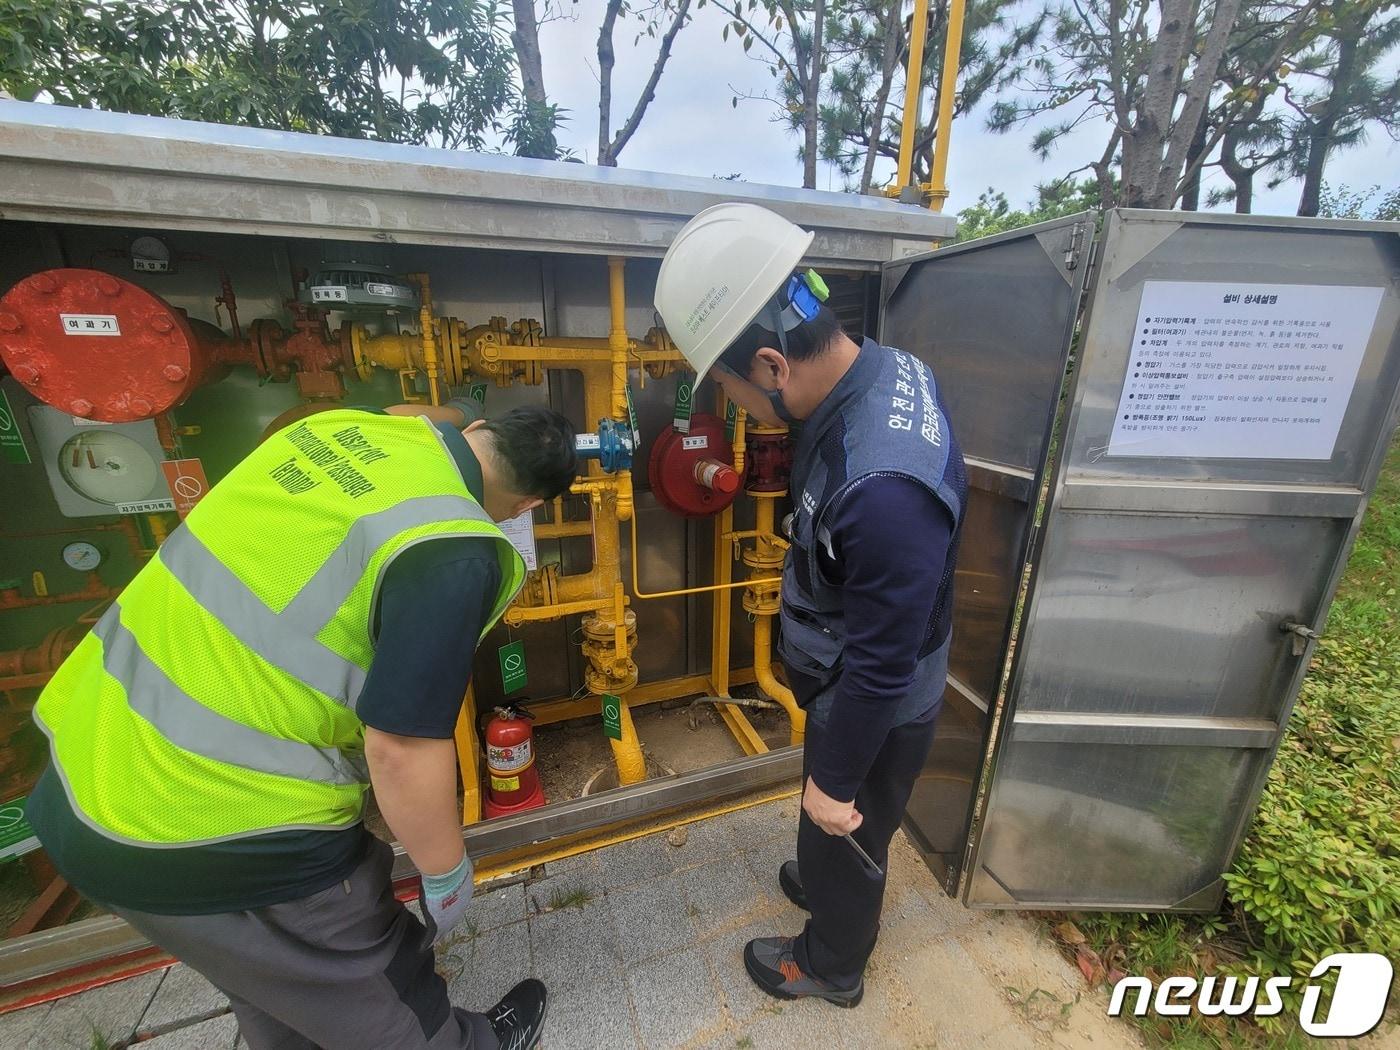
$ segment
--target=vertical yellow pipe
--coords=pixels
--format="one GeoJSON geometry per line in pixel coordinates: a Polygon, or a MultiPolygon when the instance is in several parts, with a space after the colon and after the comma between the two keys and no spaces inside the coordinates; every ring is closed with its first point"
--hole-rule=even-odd
{"type": "Polygon", "coordinates": [[[903,114],[897,175],[897,186],[901,189],[912,186],[913,153],[918,127],[918,113],[922,83],[922,70],[925,38],[927,30],[928,4],[933,0],[915,0],[910,35],[903,114]]]}
{"type": "Polygon", "coordinates": [[[950,145],[950,139],[960,59],[966,0],[951,0],[951,4],[945,44],[939,93],[939,105],[929,195],[929,208],[935,212],[941,212],[949,193],[946,182],[946,174],[950,145]]]}
{"type": "Polygon", "coordinates": [[[442,403],[441,393],[439,385],[440,371],[436,340],[434,333],[434,322],[429,277],[426,273],[413,275],[420,288],[419,324],[425,371],[427,375],[430,405],[438,405],[442,403]]]}
{"type": "MultiPolygon", "coordinates": [[[[610,418],[630,426],[627,408],[628,353],[629,341],[626,327],[624,270],[626,261],[622,257],[610,256],[608,260],[609,282],[610,326],[608,340],[610,352],[611,378],[610,418]]],[[[617,476],[616,496],[617,516],[620,521],[630,520],[633,512],[633,492],[631,471],[620,471],[617,476]]]]}
{"type": "Polygon", "coordinates": [[[163,543],[171,531],[167,516],[163,513],[151,513],[146,516],[146,521],[152,537],[152,547],[158,549],[163,543]]]}
{"type": "Polygon", "coordinates": [[[795,746],[801,746],[805,737],[805,712],[798,705],[792,692],[776,680],[772,668],[772,617],[767,615],[755,618],[754,646],[755,650],[754,664],[756,684],[783,707],[790,720],[790,743],[795,746]]]}
{"type": "Polygon", "coordinates": [[[465,827],[481,820],[479,754],[476,726],[476,706],[473,688],[468,685],[454,731],[454,737],[463,787],[462,822],[465,827]]]}
{"type": "MultiPolygon", "coordinates": [[[[757,615],[754,624],[754,664],[756,684],[783,707],[790,720],[790,743],[801,746],[805,736],[805,713],[798,705],[791,691],[776,680],[772,668],[772,615],[757,615]]],[[[756,495],[756,518],[755,531],[760,534],[759,544],[765,544],[763,536],[772,535],[774,529],[776,494],[756,495]]]]}
{"type": "Polygon", "coordinates": [[[736,474],[742,475],[745,469],[746,453],[746,424],[747,412],[742,408],[737,408],[734,439],[732,444],[733,456],[733,468],[736,474]]]}
{"type": "Polygon", "coordinates": [[[616,652],[614,673],[620,677],[626,673],[626,664],[630,657],[627,638],[625,594],[620,575],[620,563],[619,561],[614,588],[613,622],[615,654],[616,652]]]}
{"type": "Polygon", "coordinates": [[[609,280],[610,326],[608,341],[611,354],[612,376],[611,403],[611,418],[620,421],[627,421],[626,398],[628,337],[626,328],[624,267],[626,262],[622,257],[610,256],[608,260],[609,280]]]}
{"type": "Polygon", "coordinates": [[[619,707],[621,734],[621,740],[609,739],[618,773],[620,785],[627,785],[643,782],[646,778],[645,761],[628,703],[625,697],[619,697],[619,707]]]}
{"type": "MultiPolygon", "coordinates": [[[[711,688],[715,696],[727,696],[730,690],[732,595],[729,590],[719,590],[712,593],[712,633],[711,688]]],[[[729,584],[732,579],[732,558],[729,540],[725,538],[733,529],[733,503],[716,518],[714,530],[713,573],[712,577],[715,584],[729,584]]],[[[723,416],[726,398],[722,390],[717,390],[716,410],[723,416]]],[[[742,445],[739,439],[740,431],[736,429],[735,457],[742,445]]],[[[740,473],[742,468],[737,458],[735,470],[740,473]]],[[[740,408],[739,417],[741,427],[744,414],[740,408]]]]}

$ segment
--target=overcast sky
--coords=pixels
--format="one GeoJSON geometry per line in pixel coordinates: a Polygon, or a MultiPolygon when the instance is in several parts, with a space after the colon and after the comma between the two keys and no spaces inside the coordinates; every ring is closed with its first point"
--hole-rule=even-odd
{"type": "MultiPolygon", "coordinates": [[[[621,156],[624,167],[703,176],[739,174],[748,181],[800,186],[802,173],[796,137],[773,120],[774,108],[765,102],[743,101],[731,109],[732,96],[770,92],[773,81],[765,65],[749,56],[733,40],[720,40],[725,17],[708,4],[677,37],[673,55],[642,125],[621,156]]],[[[985,110],[955,122],[949,164],[950,212],[970,205],[990,185],[1002,190],[1016,208],[1029,202],[1038,183],[1053,180],[1101,153],[1107,135],[1103,127],[1085,127],[1060,145],[1048,161],[1041,162],[1029,149],[1034,128],[1022,128],[1001,136],[987,131],[985,110]]],[[[568,16],[545,25],[540,36],[549,98],[571,111],[560,142],[590,162],[596,154],[598,115],[596,40],[605,0],[564,0],[568,16]]],[[[1400,145],[1377,131],[1366,146],[1337,155],[1328,163],[1327,182],[1357,188],[1400,182],[1400,145]]],[[[613,130],[625,120],[651,68],[657,43],[645,37],[634,47],[637,21],[620,22],[614,37],[618,56],[614,79],[613,130]]],[[[1261,183],[1256,186],[1256,213],[1295,214],[1298,198],[1297,182],[1270,191],[1261,183]]],[[[842,189],[842,177],[835,171],[819,170],[818,188],[842,189]]],[[[1229,184],[1217,171],[1211,184],[1229,184]]]]}

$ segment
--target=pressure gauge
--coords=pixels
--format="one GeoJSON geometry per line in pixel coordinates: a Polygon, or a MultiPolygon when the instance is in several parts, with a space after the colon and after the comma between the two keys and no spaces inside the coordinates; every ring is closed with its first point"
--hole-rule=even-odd
{"type": "Polygon", "coordinates": [[[164,242],[154,236],[143,236],[137,238],[131,245],[130,252],[133,268],[136,272],[155,273],[166,273],[171,271],[171,251],[164,242]]]}
{"type": "Polygon", "coordinates": [[[96,570],[102,562],[102,552],[94,544],[84,541],[76,541],[66,545],[63,549],[62,554],[64,562],[71,568],[77,571],[88,572],[96,570]]]}
{"type": "Polygon", "coordinates": [[[80,433],[69,439],[59,451],[59,469],[64,480],[81,495],[98,503],[113,505],[148,499],[160,476],[160,468],[150,453],[131,437],[102,428],[80,433]]]}

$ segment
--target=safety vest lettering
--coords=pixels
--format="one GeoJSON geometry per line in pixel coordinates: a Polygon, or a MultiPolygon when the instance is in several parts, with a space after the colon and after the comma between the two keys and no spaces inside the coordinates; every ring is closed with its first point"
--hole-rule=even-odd
{"type": "Polygon", "coordinates": [[[389,453],[373,445],[362,435],[359,426],[350,426],[334,433],[332,437],[353,455],[363,464],[370,464],[389,457],[389,453]]]}
{"type": "MultiPolygon", "coordinates": [[[[285,434],[286,438],[314,465],[318,467],[349,496],[354,499],[374,491],[376,486],[355,468],[351,459],[345,454],[337,451],[312,431],[306,424],[302,423],[285,434]]],[[[341,435],[354,435],[345,440],[358,439],[361,446],[357,451],[366,451],[380,459],[387,458],[387,454],[372,446],[359,435],[358,428],[350,427],[338,433],[335,438],[344,446],[341,435]]]]}
{"type": "Polygon", "coordinates": [[[306,472],[297,465],[296,457],[292,457],[272,470],[269,476],[291,495],[298,495],[316,487],[322,483],[312,479],[306,472]]]}

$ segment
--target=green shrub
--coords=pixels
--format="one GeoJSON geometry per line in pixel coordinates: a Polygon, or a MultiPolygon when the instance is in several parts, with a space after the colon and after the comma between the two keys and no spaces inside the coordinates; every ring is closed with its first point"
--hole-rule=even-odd
{"type": "Polygon", "coordinates": [[[1225,876],[1230,897],[1241,906],[1254,942],[1248,965],[1255,973],[1306,974],[1318,959],[1336,950],[1371,951],[1394,957],[1400,954],[1400,761],[1400,680],[1393,651],[1388,654],[1335,636],[1324,639],[1293,715],[1248,840],[1233,871],[1225,876]]]}

